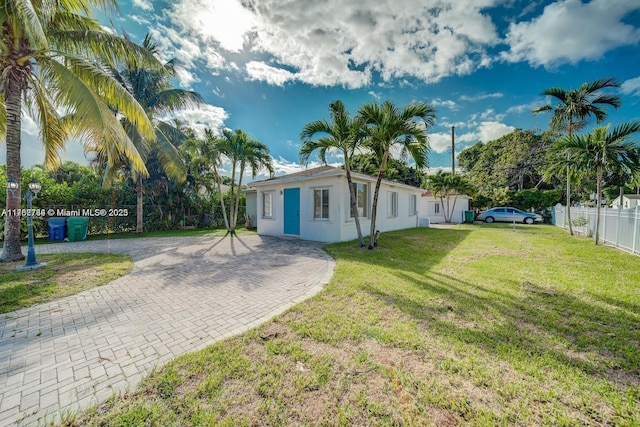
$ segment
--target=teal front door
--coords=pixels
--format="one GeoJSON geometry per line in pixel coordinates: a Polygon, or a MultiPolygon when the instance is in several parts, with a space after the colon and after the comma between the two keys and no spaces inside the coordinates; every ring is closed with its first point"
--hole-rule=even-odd
{"type": "Polygon", "coordinates": [[[300,235],[300,188],[297,188],[284,189],[284,234],[293,235],[300,235]]]}

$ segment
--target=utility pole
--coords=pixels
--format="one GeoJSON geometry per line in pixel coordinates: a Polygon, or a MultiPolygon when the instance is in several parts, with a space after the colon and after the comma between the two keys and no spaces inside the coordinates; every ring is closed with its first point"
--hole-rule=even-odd
{"type": "Polygon", "coordinates": [[[451,126],[451,150],[452,170],[452,174],[455,174],[455,135],[454,137],[455,126],[451,126]]]}

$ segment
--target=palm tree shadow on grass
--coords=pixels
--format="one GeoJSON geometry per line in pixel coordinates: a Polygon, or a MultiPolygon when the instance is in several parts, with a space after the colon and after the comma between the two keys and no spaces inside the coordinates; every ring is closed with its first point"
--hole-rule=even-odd
{"type": "MultiPolygon", "coordinates": [[[[412,318],[437,334],[466,345],[475,346],[499,359],[509,360],[512,356],[526,354],[543,361],[550,356],[555,363],[570,369],[578,369],[582,374],[599,379],[611,380],[624,386],[640,387],[640,330],[637,319],[621,310],[607,308],[600,304],[596,307],[571,295],[537,283],[535,279],[518,284],[509,284],[501,291],[463,281],[449,275],[431,271],[419,279],[411,272],[395,271],[395,275],[403,280],[413,284],[425,293],[394,292],[394,287],[379,288],[368,285],[363,288],[412,318]],[[428,295],[438,297],[442,307],[429,308],[420,300],[428,295]],[[453,316],[442,316],[445,311],[453,311],[453,316]]],[[[608,303],[607,299],[602,299],[602,303],[608,303]]],[[[591,295],[597,302],[598,297],[591,295]]]]}

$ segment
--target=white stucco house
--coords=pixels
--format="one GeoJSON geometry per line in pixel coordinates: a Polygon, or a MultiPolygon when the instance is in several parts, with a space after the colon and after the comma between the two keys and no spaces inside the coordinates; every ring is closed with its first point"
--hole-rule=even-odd
{"type": "Polygon", "coordinates": [[[640,195],[634,194],[624,194],[622,197],[622,204],[620,201],[620,196],[613,200],[610,206],[614,208],[621,206],[625,209],[635,209],[638,205],[640,201],[640,195]]]}
{"type": "MultiPolygon", "coordinates": [[[[357,234],[350,207],[350,197],[345,170],[327,165],[290,174],[250,183],[247,193],[247,215],[255,215],[258,234],[272,236],[291,236],[306,240],[326,242],[337,242],[357,239],[357,234]]],[[[418,211],[423,189],[386,180],[382,182],[379,194],[376,229],[382,232],[417,227],[419,216],[418,211]]],[[[356,189],[358,210],[363,235],[369,235],[372,199],[375,186],[375,177],[352,172],[352,179],[356,189]]]]}
{"type": "MultiPolygon", "coordinates": [[[[445,214],[447,199],[444,197],[444,206],[440,198],[434,195],[432,191],[424,191],[421,195],[419,209],[421,220],[421,224],[425,224],[424,218],[428,218],[429,224],[445,223],[445,214]]],[[[450,200],[449,201],[450,207],[453,211],[451,218],[451,223],[459,223],[464,222],[464,211],[469,210],[469,202],[472,197],[461,194],[450,194],[450,200]],[[455,198],[455,207],[454,205],[455,198]]]]}

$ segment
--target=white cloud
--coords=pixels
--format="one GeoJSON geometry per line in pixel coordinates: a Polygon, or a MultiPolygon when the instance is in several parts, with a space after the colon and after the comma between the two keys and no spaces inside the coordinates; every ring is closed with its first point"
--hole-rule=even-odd
{"type": "Polygon", "coordinates": [[[431,149],[436,153],[440,154],[445,153],[451,149],[451,134],[443,133],[437,133],[433,134],[429,134],[428,136],[431,149]]]}
{"type": "Polygon", "coordinates": [[[129,18],[140,25],[149,26],[151,23],[148,19],[141,17],[138,15],[130,15],[129,18]]]}
{"type": "Polygon", "coordinates": [[[640,9],[640,3],[636,0],[593,0],[585,4],[580,0],[561,0],[546,6],[542,14],[529,22],[511,23],[505,40],[511,50],[502,53],[502,58],[510,62],[526,61],[535,66],[553,66],[563,62],[577,63],[582,60],[592,60],[600,58],[605,52],[620,46],[637,44],[640,40],[640,29],[623,22],[623,18],[632,11],[640,9]]]}
{"type": "Polygon", "coordinates": [[[171,115],[184,122],[195,130],[199,136],[204,135],[204,129],[209,128],[215,131],[220,132],[224,127],[224,121],[230,116],[223,108],[206,104],[200,104],[191,108],[185,108],[171,115]]]}
{"type": "Polygon", "coordinates": [[[436,107],[443,106],[448,109],[453,111],[457,111],[458,110],[458,106],[456,102],[452,100],[443,100],[439,98],[437,98],[433,100],[432,99],[431,104],[436,107]]]}
{"type": "Polygon", "coordinates": [[[289,81],[294,79],[294,75],[290,71],[280,68],[273,67],[263,62],[253,61],[246,64],[246,70],[250,80],[255,80],[264,81],[270,84],[280,86],[289,81]]]}
{"type": "Polygon", "coordinates": [[[132,0],[132,5],[135,7],[147,12],[152,11],[154,10],[153,3],[149,0],[132,0]]]}
{"type": "Polygon", "coordinates": [[[228,53],[241,51],[246,61],[255,66],[246,68],[252,79],[259,77],[273,84],[283,84],[283,80],[293,79],[313,85],[359,88],[370,84],[374,72],[379,73],[385,81],[414,77],[429,82],[435,82],[447,76],[468,74],[482,66],[488,66],[490,61],[484,49],[499,42],[495,26],[483,9],[494,5],[499,0],[469,0],[453,2],[430,0],[417,6],[414,0],[328,0],[322,3],[298,2],[284,2],[277,0],[257,0],[247,3],[236,0],[176,0],[166,15],[177,29],[177,36],[160,31],[176,56],[180,55],[193,68],[197,59],[205,59],[210,71],[228,67],[228,53]],[[254,64],[265,61],[286,67],[291,74],[266,72],[264,67],[257,69],[254,64]],[[199,50],[194,49],[190,44],[198,46],[199,50]]]}
{"type": "Polygon", "coordinates": [[[185,69],[181,67],[177,67],[175,70],[175,77],[181,87],[187,89],[192,89],[192,85],[200,80],[194,73],[190,72],[185,69]]]}
{"type": "Polygon", "coordinates": [[[510,107],[506,110],[507,113],[511,113],[520,114],[525,113],[532,114],[533,109],[534,110],[546,104],[542,101],[535,101],[529,103],[517,105],[510,107]]]}
{"type": "Polygon", "coordinates": [[[636,96],[640,96],[640,76],[635,78],[624,81],[621,86],[621,93],[636,96]]]}
{"type": "Polygon", "coordinates": [[[502,123],[494,121],[486,121],[481,123],[478,129],[479,131],[479,140],[485,143],[497,139],[514,131],[515,127],[506,125],[502,123]]]}
{"type": "Polygon", "coordinates": [[[242,51],[247,34],[254,25],[254,15],[237,0],[181,0],[173,3],[171,8],[167,13],[174,24],[179,26],[183,32],[196,34],[203,43],[218,43],[223,49],[233,52],[242,51]]]}
{"type": "Polygon", "coordinates": [[[505,95],[503,93],[497,92],[498,93],[480,94],[473,96],[461,95],[460,100],[468,102],[476,102],[482,100],[494,98],[501,98],[505,95]]]}

